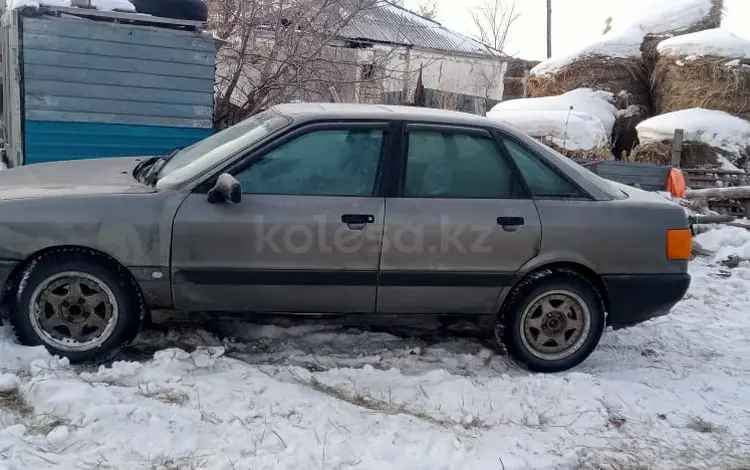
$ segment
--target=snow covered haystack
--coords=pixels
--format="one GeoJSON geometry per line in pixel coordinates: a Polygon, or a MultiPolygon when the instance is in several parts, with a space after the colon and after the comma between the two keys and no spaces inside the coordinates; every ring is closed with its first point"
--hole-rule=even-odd
{"type": "Polygon", "coordinates": [[[642,29],[645,35],[641,49],[644,62],[650,74],[653,70],[659,55],[657,49],[658,44],[668,38],[720,27],[724,5],[724,0],[679,0],[674,3],[686,8],[681,14],[683,19],[672,20],[667,17],[667,22],[662,22],[665,17],[661,14],[664,9],[674,10],[665,3],[661,7],[659,4],[655,5],[642,22],[642,29]],[[649,16],[654,19],[648,21],[649,16]]]}
{"type": "Polygon", "coordinates": [[[665,113],[699,107],[724,111],[750,120],[750,41],[741,38],[722,28],[716,28],[671,38],[663,41],[657,46],[659,57],[653,76],[652,94],[657,113],[665,113]]]}
{"type": "Polygon", "coordinates": [[[651,4],[633,23],[604,35],[601,39],[571,54],[546,60],[532,69],[527,84],[530,96],[535,97],[558,95],[573,89],[585,87],[608,91],[615,95],[617,108],[623,111],[615,127],[612,146],[615,153],[629,152],[637,143],[635,128],[637,124],[651,115],[649,70],[643,57],[644,43],[648,37],[662,38],[675,34],[718,26],[723,0],[651,0],[651,4]]]}
{"type": "Polygon", "coordinates": [[[614,96],[608,92],[582,88],[557,96],[509,100],[498,103],[487,114],[488,118],[513,126],[523,132],[544,142],[562,153],[572,157],[607,159],[612,159],[609,143],[618,113],[614,105],[614,96]]]}
{"type": "Polygon", "coordinates": [[[638,136],[641,143],[630,156],[632,160],[664,164],[669,164],[671,156],[671,146],[675,130],[679,128],[684,129],[684,140],[681,166],[689,168],[701,168],[744,169],[748,167],[748,157],[750,153],[750,122],[722,111],[699,108],[694,108],[660,115],[642,122],[637,126],[638,136]]]}

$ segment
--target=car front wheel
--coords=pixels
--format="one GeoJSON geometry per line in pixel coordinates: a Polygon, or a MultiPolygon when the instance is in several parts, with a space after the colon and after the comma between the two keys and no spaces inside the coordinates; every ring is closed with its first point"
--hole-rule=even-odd
{"type": "Polygon", "coordinates": [[[41,256],[27,267],[21,278],[14,302],[9,311],[9,320],[20,343],[26,345],[43,345],[53,354],[66,357],[72,362],[107,358],[115,354],[120,347],[133,340],[139,329],[142,309],[138,292],[122,268],[117,267],[103,256],[80,250],[61,250],[41,256]]]}
{"type": "Polygon", "coordinates": [[[594,351],[599,342],[605,326],[605,314],[601,297],[591,283],[573,271],[563,270],[550,270],[533,276],[513,289],[498,320],[497,339],[502,342],[511,358],[535,372],[561,372],[579,365],[594,351]]]}

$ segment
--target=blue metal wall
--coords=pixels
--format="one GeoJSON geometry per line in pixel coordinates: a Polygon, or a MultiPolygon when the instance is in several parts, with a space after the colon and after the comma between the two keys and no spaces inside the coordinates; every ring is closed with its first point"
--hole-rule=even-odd
{"type": "Polygon", "coordinates": [[[212,129],[215,44],[212,38],[201,34],[147,26],[137,26],[81,19],[43,16],[23,19],[23,71],[25,164],[56,160],[164,153],[176,147],[186,146],[211,134],[212,129]]]}

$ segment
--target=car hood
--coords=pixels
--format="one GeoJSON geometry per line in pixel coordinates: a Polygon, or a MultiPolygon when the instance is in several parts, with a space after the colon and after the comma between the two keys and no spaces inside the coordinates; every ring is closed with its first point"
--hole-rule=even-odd
{"type": "Polygon", "coordinates": [[[121,157],[65,161],[34,164],[0,171],[0,199],[15,199],[41,197],[53,197],[70,195],[133,194],[155,192],[155,188],[140,183],[133,177],[132,172],[136,164],[145,157],[121,157]]]}

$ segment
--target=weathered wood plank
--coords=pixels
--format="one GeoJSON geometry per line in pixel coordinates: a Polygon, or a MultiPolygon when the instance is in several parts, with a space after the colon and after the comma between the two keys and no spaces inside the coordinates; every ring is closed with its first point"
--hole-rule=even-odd
{"type": "Polygon", "coordinates": [[[214,82],[213,78],[203,78],[179,77],[129,72],[99,70],[31,64],[27,63],[24,69],[24,77],[28,83],[37,80],[46,80],[70,82],[74,83],[110,85],[114,87],[132,87],[155,88],[167,90],[194,92],[204,92],[212,90],[214,82]]]}
{"type": "Polygon", "coordinates": [[[64,97],[105,99],[117,101],[122,100],[150,103],[168,103],[186,105],[197,105],[212,106],[214,97],[212,92],[195,92],[167,90],[156,88],[148,88],[128,86],[114,86],[103,84],[64,82],[49,80],[31,80],[27,78],[26,93],[32,95],[42,95],[64,97]]]}
{"type": "Polygon", "coordinates": [[[145,114],[160,117],[184,118],[189,119],[208,119],[212,117],[212,106],[198,106],[167,103],[151,103],[147,104],[123,100],[102,99],[71,97],[61,97],[37,94],[26,94],[26,110],[49,110],[75,112],[83,113],[84,112],[104,114],[111,114],[141,116],[145,114]]]}
{"type": "Polygon", "coordinates": [[[738,186],[734,187],[729,187],[713,188],[694,190],[687,190],[687,199],[719,199],[723,200],[736,199],[750,199],[750,186],[738,186]]]}
{"type": "Polygon", "coordinates": [[[679,168],[681,161],[683,147],[684,131],[683,129],[676,129],[674,135],[672,145],[671,162],[671,166],[679,168]]]}
{"type": "Polygon", "coordinates": [[[140,59],[105,57],[99,57],[93,61],[90,56],[76,53],[51,51],[28,48],[24,48],[24,63],[35,65],[44,65],[56,67],[74,67],[94,70],[117,71],[139,73],[155,75],[200,78],[214,79],[214,67],[188,64],[182,64],[178,67],[174,67],[174,64],[150,60],[146,58],[140,59]]]}
{"type": "Polygon", "coordinates": [[[61,122],[96,123],[113,124],[136,124],[152,126],[177,127],[186,127],[211,129],[213,125],[212,119],[183,118],[165,117],[149,115],[130,115],[114,114],[110,112],[104,113],[59,111],[44,109],[28,109],[25,114],[26,120],[61,122]]]}
{"type": "Polygon", "coordinates": [[[102,57],[126,58],[164,62],[169,62],[172,67],[179,67],[183,64],[208,66],[214,68],[214,52],[190,51],[165,47],[158,45],[140,45],[114,42],[98,41],[38,34],[24,31],[23,38],[25,48],[61,52],[76,53],[88,56],[92,62],[102,57]]]}
{"type": "Polygon", "coordinates": [[[124,25],[111,22],[105,22],[89,21],[76,18],[60,18],[40,17],[40,18],[24,18],[24,32],[41,34],[92,41],[103,41],[118,42],[136,45],[147,45],[160,44],[165,47],[203,52],[214,52],[216,47],[214,38],[199,32],[188,32],[133,25],[124,25]]]}

